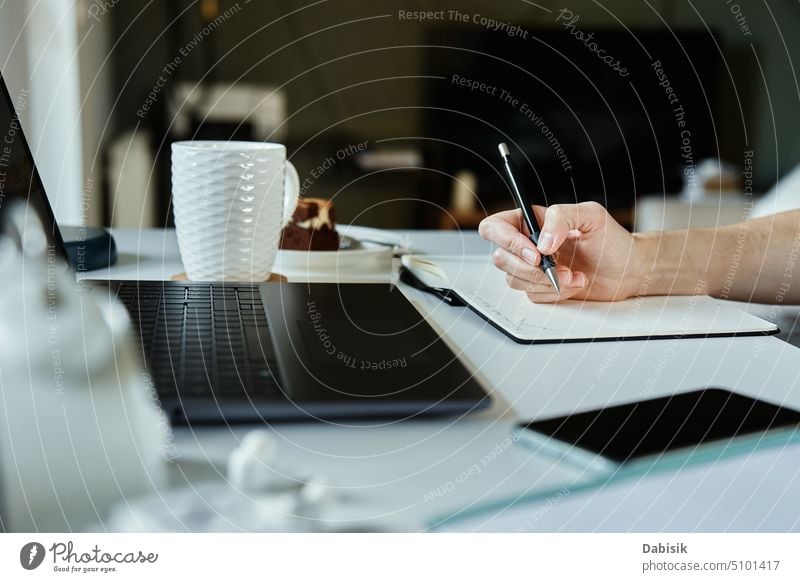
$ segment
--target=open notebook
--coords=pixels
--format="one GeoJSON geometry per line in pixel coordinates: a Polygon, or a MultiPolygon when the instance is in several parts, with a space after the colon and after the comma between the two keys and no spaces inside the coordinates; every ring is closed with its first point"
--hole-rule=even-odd
{"type": "Polygon", "coordinates": [[[707,296],[639,297],[617,302],[568,301],[553,305],[532,304],[523,292],[506,287],[504,274],[495,268],[487,256],[421,255],[407,255],[402,258],[402,265],[411,271],[424,285],[448,289],[484,319],[519,343],[551,343],[670,338],[773,334],[778,332],[776,325],[742,311],[734,306],[707,296]]]}

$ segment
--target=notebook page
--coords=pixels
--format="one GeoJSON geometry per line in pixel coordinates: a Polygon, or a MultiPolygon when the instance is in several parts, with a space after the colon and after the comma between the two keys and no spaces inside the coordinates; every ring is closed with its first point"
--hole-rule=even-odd
{"type": "Polygon", "coordinates": [[[446,278],[450,287],[473,308],[507,333],[522,341],[585,341],[601,339],[720,335],[738,333],[767,333],[776,331],[776,325],[746,313],[733,306],[706,296],[663,296],[639,297],[617,302],[568,301],[552,305],[534,305],[523,292],[510,289],[505,283],[505,274],[496,269],[487,256],[449,256],[442,255],[420,257],[438,267],[439,279],[446,278]]]}

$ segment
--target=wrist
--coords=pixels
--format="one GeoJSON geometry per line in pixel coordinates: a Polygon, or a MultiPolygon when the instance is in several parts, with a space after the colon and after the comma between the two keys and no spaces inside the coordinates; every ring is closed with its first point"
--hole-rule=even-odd
{"type": "Polygon", "coordinates": [[[639,286],[633,295],[682,295],[713,294],[713,290],[709,288],[708,274],[703,267],[707,254],[704,243],[704,232],[699,230],[678,230],[649,233],[637,233],[633,234],[636,260],[636,273],[633,278],[639,286]]]}
{"type": "Polygon", "coordinates": [[[652,233],[633,233],[633,256],[631,272],[627,278],[629,282],[629,296],[634,297],[638,296],[663,294],[664,283],[663,278],[663,273],[657,273],[654,267],[656,262],[658,250],[658,238],[652,233]]]}

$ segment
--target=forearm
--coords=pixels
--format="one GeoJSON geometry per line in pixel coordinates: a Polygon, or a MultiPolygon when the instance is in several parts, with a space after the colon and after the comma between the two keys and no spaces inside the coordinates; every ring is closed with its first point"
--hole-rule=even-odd
{"type": "Polygon", "coordinates": [[[800,276],[800,211],[792,211],[714,229],[700,229],[669,231],[636,235],[641,267],[638,277],[644,294],[706,294],[727,299],[768,303],[800,303],[800,276]]]}

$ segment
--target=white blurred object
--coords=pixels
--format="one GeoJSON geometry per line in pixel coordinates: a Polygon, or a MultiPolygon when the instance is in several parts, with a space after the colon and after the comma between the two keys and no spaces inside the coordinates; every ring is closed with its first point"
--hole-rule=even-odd
{"type": "Polygon", "coordinates": [[[150,134],[144,129],[125,132],[113,140],[109,148],[109,183],[112,227],[145,228],[155,226],[156,210],[156,199],[151,187],[159,178],[153,174],[155,161],[150,144],[150,134]]]}
{"type": "Polygon", "coordinates": [[[768,215],[800,208],[800,166],[797,166],[785,176],[779,179],[773,187],[762,197],[755,202],[751,215],[752,219],[768,215]]]}
{"type": "Polygon", "coordinates": [[[254,138],[259,140],[282,141],[287,134],[287,100],[284,92],[272,86],[245,83],[227,84],[222,83],[208,84],[183,82],[176,84],[168,105],[168,114],[172,124],[172,134],[179,135],[190,135],[192,119],[196,119],[205,122],[252,123],[254,131],[254,138]]]}
{"type": "Polygon", "coordinates": [[[0,513],[7,531],[78,531],[102,519],[115,502],[155,491],[165,477],[163,419],[149,395],[147,383],[135,354],[127,311],[110,301],[98,288],[95,293],[79,294],[74,278],[45,241],[39,224],[34,224],[33,215],[21,204],[8,210],[25,253],[8,237],[0,238],[0,311],[4,314],[0,324],[0,436],[0,513]]]}
{"type": "Polygon", "coordinates": [[[741,174],[736,165],[717,159],[704,159],[697,164],[693,172],[684,172],[684,186],[681,197],[686,201],[717,201],[722,196],[742,196],[741,185],[741,174]]]}
{"type": "Polygon", "coordinates": [[[242,440],[239,446],[231,454],[228,460],[227,476],[231,485],[239,489],[256,491],[284,489],[298,485],[297,481],[293,480],[274,468],[277,450],[277,446],[271,433],[262,429],[249,432],[242,440]]]}
{"type": "Polygon", "coordinates": [[[277,460],[277,446],[271,433],[264,429],[257,429],[247,434],[228,458],[227,482],[215,482],[174,490],[164,494],[117,505],[106,525],[113,531],[134,532],[160,532],[183,531],[220,532],[244,531],[255,532],[301,532],[330,531],[332,526],[328,517],[338,501],[330,483],[319,477],[302,478],[293,474],[277,460]]]}
{"type": "Polygon", "coordinates": [[[467,170],[461,170],[454,175],[451,197],[451,210],[458,212],[468,213],[475,210],[477,199],[478,179],[474,172],[467,170]]]}
{"type": "Polygon", "coordinates": [[[370,172],[383,170],[406,169],[414,169],[421,168],[425,162],[421,152],[415,148],[391,149],[372,149],[356,154],[355,161],[357,167],[363,171],[370,172]]]}
{"type": "MultiPolygon", "coordinates": [[[[80,5],[62,0],[20,1],[0,3],[0,60],[3,74],[40,175],[58,223],[83,225],[94,209],[91,203],[87,209],[84,188],[86,164],[84,142],[87,137],[87,116],[97,115],[105,119],[110,110],[95,110],[93,97],[81,93],[80,73],[97,35],[78,35],[80,5]]],[[[104,76],[94,68],[93,78],[98,90],[104,76]]]]}
{"type": "Polygon", "coordinates": [[[735,223],[746,219],[751,209],[749,200],[743,197],[736,197],[732,196],[719,198],[715,201],[705,201],[701,200],[689,202],[678,197],[658,195],[646,195],[638,198],[635,209],[634,232],[644,232],[677,229],[717,227],[735,223]]]}

